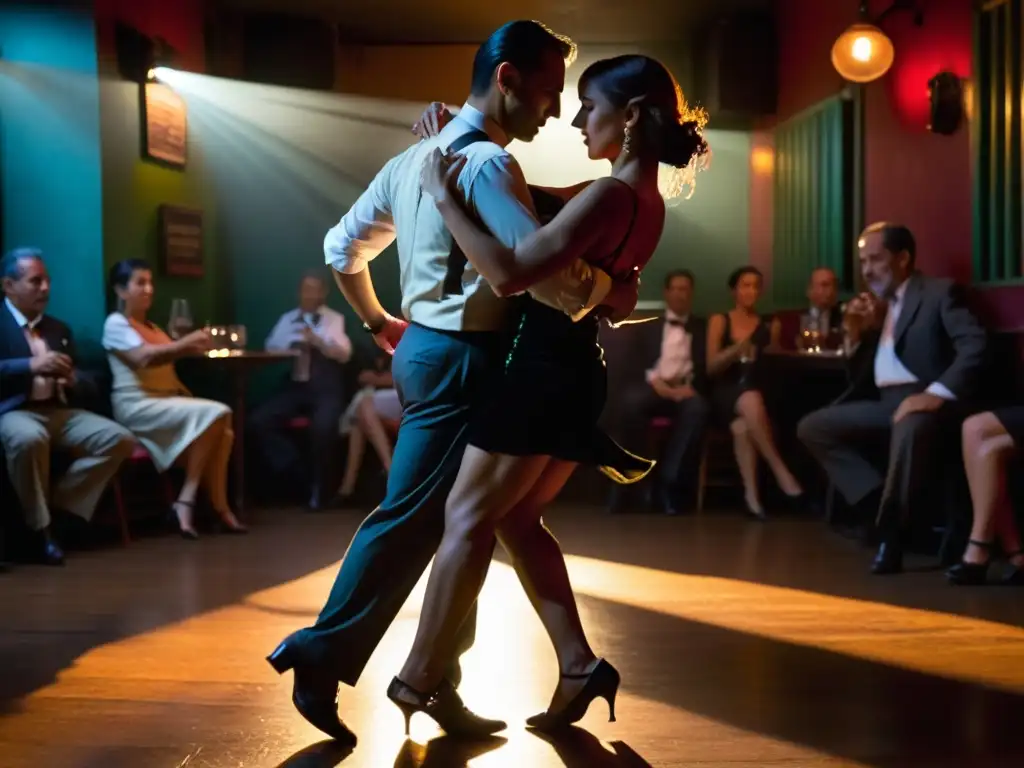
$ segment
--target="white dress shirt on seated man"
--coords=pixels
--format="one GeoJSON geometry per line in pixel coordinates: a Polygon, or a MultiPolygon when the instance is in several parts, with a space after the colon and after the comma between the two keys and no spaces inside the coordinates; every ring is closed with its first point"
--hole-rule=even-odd
{"type": "MultiPolygon", "coordinates": [[[[32,321],[28,321],[25,317],[9,299],[5,298],[4,300],[8,310],[20,328],[22,328],[33,357],[44,357],[50,350],[45,339],[35,330],[44,315],[39,315],[32,321]]],[[[48,401],[56,397],[63,401],[65,400],[63,389],[53,378],[41,376],[34,376],[29,397],[30,402],[41,402],[48,401]]]]}
{"type": "MultiPolygon", "coordinates": [[[[475,130],[485,131],[492,141],[473,143],[461,151],[468,159],[458,179],[458,187],[483,225],[505,246],[513,248],[539,228],[530,192],[519,164],[504,148],[510,141],[499,126],[467,103],[437,137],[419,142],[388,162],[342,220],[327,233],[324,246],[326,263],[341,273],[356,273],[366,268],[368,263],[397,238],[402,292],[402,312],[406,319],[438,330],[455,331],[492,330],[501,327],[507,303],[495,295],[480,275],[467,263],[462,275],[462,294],[445,294],[444,287],[453,241],[430,195],[424,195],[420,185],[421,169],[429,153],[436,147],[448,147],[461,136],[475,130]]],[[[579,260],[562,272],[530,288],[533,297],[578,319],[602,301],[612,285],[609,276],[579,260]],[[592,277],[594,281],[589,299],[583,304],[571,293],[592,277]]]]}
{"type": "MultiPolygon", "coordinates": [[[[893,297],[889,302],[887,312],[874,359],[874,374],[876,386],[880,389],[887,387],[917,383],[919,379],[903,365],[896,353],[895,346],[894,332],[900,316],[907,287],[907,281],[904,281],[896,290],[893,297]]],[[[948,401],[956,401],[956,396],[945,386],[938,382],[933,382],[924,391],[948,401]]]]}
{"type": "Polygon", "coordinates": [[[646,372],[646,379],[648,383],[657,378],[669,384],[679,384],[687,381],[693,373],[692,344],[692,336],[684,327],[689,316],[679,316],[670,309],[666,309],[663,327],[660,356],[654,366],[646,372]]]}
{"type": "MultiPolygon", "coordinates": [[[[344,315],[326,306],[322,306],[312,313],[305,313],[300,309],[292,309],[282,315],[272,329],[265,342],[265,350],[270,351],[286,351],[301,343],[304,338],[304,329],[309,328],[325,343],[338,349],[340,362],[347,362],[352,356],[352,343],[346,333],[344,315]]],[[[301,355],[294,365],[292,377],[294,381],[303,382],[309,379],[309,361],[308,356],[301,355]]]]}

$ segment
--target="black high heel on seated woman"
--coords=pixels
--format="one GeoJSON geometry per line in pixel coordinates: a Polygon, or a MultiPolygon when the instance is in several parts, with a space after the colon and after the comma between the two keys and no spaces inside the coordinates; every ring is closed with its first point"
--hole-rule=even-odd
{"type": "Polygon", "coordinates": [[[998,584],[1005,586],[1024,586],[1024,566],[1019,566],[1011,562],[1014,557],[1024,556],[1024,549],[1023,549],[1007,555],[1007,559],[1011,561],[1010,566],[1010,570],[999,580],[998,584]]]}
{"type": "Polygon", "coordinates": [[[484,738],[507,728],[506,722],[480,717],[466,708],[454,687],[447,679],[432,693],[425,694],[413,688],[395,677],[387,689],[387,696],[401,711],[405,720],[405,735],[409,736],[411,716],[417,712],[422,712],[431,718],[450,736],[466,738],[484,738]]]}
{"type": "Polygon", "coordinates": [[[994,544],[990,542],[986,542],[970,539],[968,543],[989,554],[984,563],[974,563],[962,561],[949,568],[946,572],[947,580],[954,585],[979,586],[987,583],[987,576],[994,544]]]}
{"type": "Polygon", "coordinates": [[[182,521],[182,516],[178,512],[177,507],[184,507],[190,510],[194,510],[194,503],[182,500],[176,500],[170,506],[169,522],[175,527],[183,539],[195,541],[199,539],[199,535],[192,525],[185,526],[182,521]]]}
{"type": "Polygon", "coordinates": [[[525,723],[530,727],[544,731],[551,731],[566,727],[577,722],[583,718],[593,700],[600,697],[607,701],[609,708],[609,722],[615,722],[615,700],[621,679],[617,670],[602,658],[590,673],[577,675],[562,674],[562,679],[571,680],[586,679],[586,683],[580,692],[570,700],[566,706],[555,712],[548,711],[529,718],[525,723]]]}

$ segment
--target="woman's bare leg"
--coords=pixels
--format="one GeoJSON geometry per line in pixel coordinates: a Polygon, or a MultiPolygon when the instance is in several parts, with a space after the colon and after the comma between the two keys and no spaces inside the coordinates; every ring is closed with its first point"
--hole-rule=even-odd
{"type": "Polygon", "coordinates": [[[218,426],[217,433],[218,439],[215,447],[209,456],[209,460],[204,471],[203,483],[213,509],[226,526],[237,529],[243,528],[232,511],[227,492],[227,484],[228,472],[234,439],[234,433],[231,427],[231,414],[226,414],[213,424],[218,426]]]}
{"type": "Polygon", "coordinates": [[[374,449],[385,471],[390,472],[393,449],[389,437],[379,414],[374,407],[372,398],[366,397],[360,403],[358,407],[358,418],[363,430],[374,449]]]}
{"type": "MultiPolygon", "coordinates": [[[[571,586],[564,557],[558,542],[542,520],[542,512],[557,496],[576,467],[575,463],[553,459],[524,499],[500,521],[497,531],[498,539],[508,553],[521,583],[552,642],[561,674],[581,675],[592,671],[598,660],[590,646],[582,626],[574,593],[571,586]]],[[[560,679],[548,709],[553,713],[563,708],[585,685],[586,679],[560,679]]]]}
{"type": "Polygon", "coordinates": [[[736,412],[746,422],[748,433],[752,441],[771,469],[781,489],[789,496],[798,496],[803,492],[799,483],[789,470],[778,451],[774,441],[771,424],[761,393],[755,390],[748,390],[737,399],[736,412]]]}
{"type": "Polygon", "coordinates": [[[361,424],[357,422],[350,427],[347,453],[343,479],[339,492],[341,496],[347,497],[353,495],[363,460],[367,440],[361,424]]]}
{"type": "Polygon", "coordinates": [[[750,436],[746,421],[741,418],[735,418],[730,425],[730,429],[733,435],[733,447],[744,490],[744,498],[751,511],[762,514],[763,510],[760,500],[757,479],[757,450],[750,436]]]}
{"type": "MultiPolygon", "coordinates": [[[[962,427],[963,459],[972,501],[973,517],[970,539],[977,541],[993,543],[998,533],[1007,548],[1019,549],[1019,540],[1006,493],[1006,460],[1014,448],[1012,439],[998,419],[990,411],[967,418],[962,427]]],[[[969,563],[987,563],[991,553],[984,548],[969,543],[962,560],[969,563]]]]}
{"type": "Polygon", "coordinates": [[[190,444],[179,458],[185,469],[185,478],[173,507],[182,531],[194,533],[194,508],[196,497],[211,455],[217,447],[223,427],[219,419],[212,424],[190,444]]]}
{"type": "Polygon", "coordinates": [[[550,461],[546,456],[519,457],[487,453],[470,445],[466,451],[455,486],[448,498],[445,515],[445,531],[430,573],[415,641],[398,679],[420,692],[432,692],[438,687],[457,644],[457,633],[481,589],[491,558],[497,523],[527,494],[550,461]]]}

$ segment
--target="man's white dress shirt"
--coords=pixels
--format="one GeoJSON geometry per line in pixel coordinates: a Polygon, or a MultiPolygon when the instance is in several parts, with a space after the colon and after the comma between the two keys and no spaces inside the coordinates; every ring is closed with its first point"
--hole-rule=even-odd
{"type": "MultiPolygon", "coordinates": [[[[403,314],[406,319],[442,331],[494,330],[501,327],[507,303],[498,298],[469,262],[462,275],[462,294],[447,294],[443,291],[453,240],[432,198],[421,190],[420,179],[423,164],[434,147],[446,148],[461,136],[476,129],[486,132],[491,141],[474,143],[460,151],[468,158],[458,180],[458,187],[483,225],[506,247],[513,248],[540,227],[524,175],[515,159],[504,149],[509,140],[501,128],[467,103],[437,137],[419,142],[389,161],[338,224],[327,233],[324,245],[326,263],[342,273],[357,273],[397,238],[403,314]]],[[[533,297],[578,319],[604,299],[612,285],[609,276],[579,260],[560,273],[530,288],[533,297]],[[584,306],[570,292],[593,275],[595,283],[584,306]]]]}
{"type": "MultiPolygon", "coordinates": [[[[904,281],[896,290],[889,302],[887,312],[874,359],[874,370],[875,384],[879,388],[917,383],[919,379],[904,366],[895,351],[895,331],[904,303],[904,299],[908,282],[904,281]]],[[[953,401],[957,398],[947,387],[938,382],[932,382],[925,391],[946,400],[953,401]]]]}
{"type": "Polygon", "coordinates": [[[692,336],[683,326],[687,320],[687,316],[679,316],[670,310],[666,310],[659,360],[647,373],[646,378],[649,383],[656,378],[671,384],[685,383],[693,371],[692,346],[692,336]]]}
{"type": "MultiPolygon", "coordinates": [[[[28,321],[25,317],[9,299],[5,297],[5,303],[9,311],[18,325],[22,329],[31,352],[32,357],[43,357],[50,351],[47,343],[40,333],[35,329],[42,319],[42,315],[37,316],[34,320],[28,321]]],[[[63,400],[64,396],[63,390],[52,377],[34,376],[32,382],[29,400],[33,402],[48,401],[56,396],[63,400]]]]}
{"type": "MultiPolygon", "coordinates": [[[[345,331],[344,315],[326,306],[321,306],[313,313],[303,313],[298,309],[290,310],[282,315],[273,328],[265,341],[265,350],[270,351],[285,351],[303,341],[303,330],[308,327],[322,340],[329,345],[339,348],[341,352],[341,362],[347,362],[352,356],[352,343],[345,331]]],[[[302,382],[309,381],[309,360],[307,355],[300,355],[293,368],[293,380],[302,382]]]]}

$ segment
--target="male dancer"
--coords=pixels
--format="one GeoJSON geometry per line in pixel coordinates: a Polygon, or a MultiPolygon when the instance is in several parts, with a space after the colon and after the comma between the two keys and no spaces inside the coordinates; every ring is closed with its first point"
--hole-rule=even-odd
{"type": "MultiPolygon", "coordinates": [[[[539,227],[521,168],[504,148],[513,138],[530,142],[549,117],[557,117],[567,61],[574,53],[574,44],[533,21],[513,21],[498,29],[479,49],[474,60],[471,94],[458,117],[433,138],[418,143],[389,161],[325,241],[325,254],[341,290],[380,348],[395,354],[392,370],[404,411],[384,501],[363,523],[350,544],[330,596],[315,624],[290,635],[268,658],[278,672],[294,669],[293,703],[306,720],[335,739],[354,745],[357,737],[337,718],[337,682],[355,685],[368,659],[427,566],[443,535],[445,499],[456,477],[466,444],[466,430],[475,402],[488,391],[488,377],[498,374],[507,303],[498,299],[457,248],[429,197],[424,204],[419,180],[423,162],[436,146],[468,156],[458,184],[475,214],[497,238],[511,248],[539,227]],[[378,301],[367,265],[397,237],[404,315],[412,325],[388,314],[378,301]]],[[[636,303],[636,284],[613,285],[606,274],[579,262],[532,292],[534,296],[573,316],[581,316],[600,303],[613,307],[616,315],[628,315],[636,303]]],[[[460,674],[457,657],[434,703],[464,725],[454,730],[477,735],[504,729],[504,722],[483,720],[465,709],[456,691],[460,674]]],[[[475,630],[475,613],[464,624],[458,654],[471,647],[475,630]]]]}

